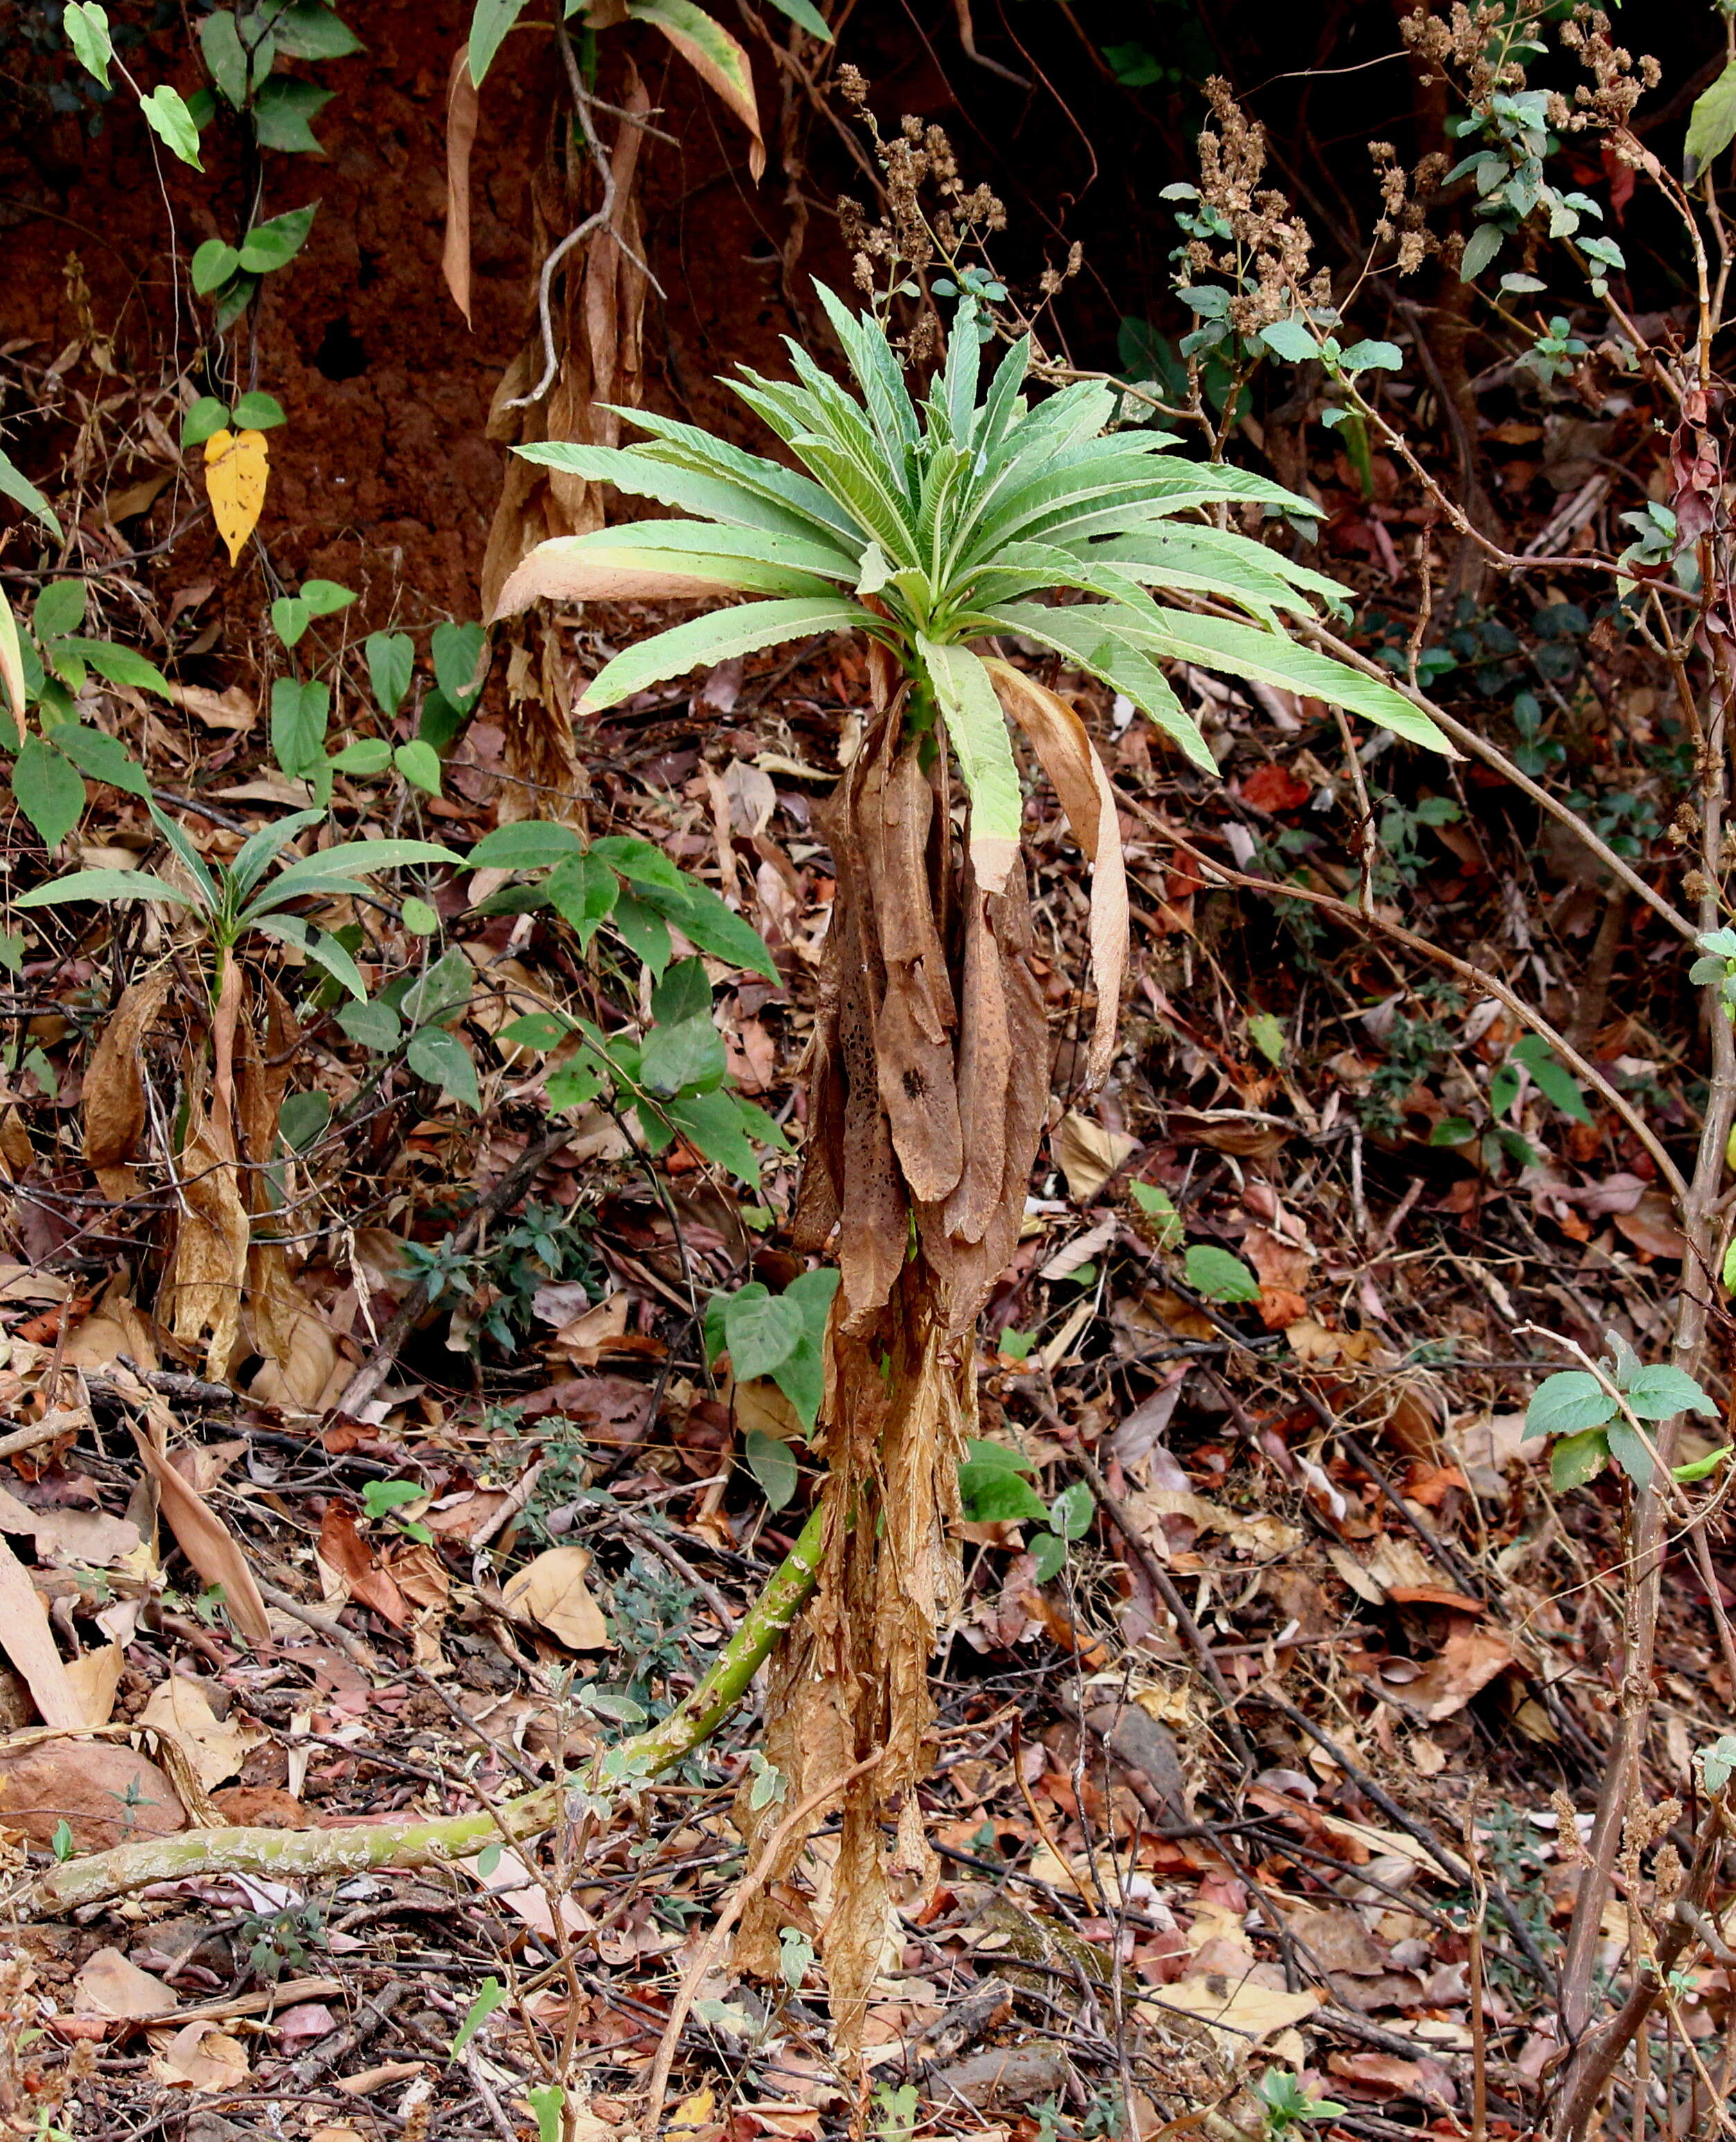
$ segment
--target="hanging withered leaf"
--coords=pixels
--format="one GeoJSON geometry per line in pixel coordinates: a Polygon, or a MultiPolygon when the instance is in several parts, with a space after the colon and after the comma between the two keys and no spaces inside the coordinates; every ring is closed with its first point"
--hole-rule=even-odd
{"type": "Polygon", "coordinates": [[[234,433],[221,427],[208,438],[204,448],[207,488],[215,521],[229,550],[232,567],[237,564],[242,550],[260,518],[269,478],[269,452],[264,433],[250,429],[234,433]]]}

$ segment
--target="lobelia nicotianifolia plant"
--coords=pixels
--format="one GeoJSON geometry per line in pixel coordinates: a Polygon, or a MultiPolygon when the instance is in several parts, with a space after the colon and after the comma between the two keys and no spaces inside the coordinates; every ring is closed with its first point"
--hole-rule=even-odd
{"type": "Polygon", "coordinates": [[[780,1658],[767,1750],[798,1800],[853,1768],[827,1956],[836,2016],[846,2042],[859,2029],[887,1896],[880,1816],[900,1805],[900,1851],[920,1849],[910,1788],[927,1768],[927,1653],[957,1582],[958,1463],[975,1420],[972,1324],[1015,1243],[1049,1098],[1047,1020],[1035,975],[1022,840],[1023,792],[1009,720],[1024,733],[1093,870],[1090,941],[1096,1010],[1086,1078],[1099,1084],[1112,1065],[1129,935],[1114,792],[1075,707],[998,649],[1000,639],[1048,653],[1127,697],[1204,773],[1216,762],[1161,665],[1177,661],[1321,698],[1437,752],[1452,748],[1424,713],[1393,688],[1299,642],[1291,624],[1343,600],[1337,583],[1221,524],[1226,507],[1307,511],[1307,501],[1240,467],[1189,461],[1151,429],[1111,431],[1121,397],[1094,380],[1028,401],[1032,343],[1022,337],[985,373],[985,320],[967,286],[954,308],[944,358],[919,402],[882,322],[818,289],[856,392],[792,342],[789,381],[744,373],[733,389],[784,444],[796,466],[740,450],[698,427],[644,412],[619,412],[650,437],[624,449],[546,442],[518,449],[525,457],[673,509],[675,516],[540,544],[506,581],[502,614],[535,602],[749,597],[662,631],[615,656],[589,684],[580,711],[598,712],[687,671],[817,634],[853,633],[868,642],[872,713],[826,815],[838,883],[821,987],[795,1239],[811,1253],[833,1248],[839,1270],[816,1439],[830,1468],[818,1606],[780,1658]]]}

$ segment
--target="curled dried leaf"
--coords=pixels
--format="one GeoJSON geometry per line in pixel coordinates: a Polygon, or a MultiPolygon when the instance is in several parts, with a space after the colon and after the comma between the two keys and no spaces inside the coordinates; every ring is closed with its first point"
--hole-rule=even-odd
{"type": "Polygon", "coordinates": [[[1113,1059],[1121,998],[1130,951],[1130,916],[1125,864],[1114,793],[1097,752],[1079,715],[1068,703],[1011,664],[998,659],[985,663],[1004,711],[1024,730],[1065,811],[1073,833],[1093,867],[1090,917],[1091,962],[1097,999],[1095,1024],[1084,1077],[1087,1088],[1100,1086],[1113,1059]]]}
{"type": "Polygon", "coordinates": [[[163,1513],[185,1556],[208,1586],[221,1588],[225,1608],[235,1628],[251,1643],[262,1646],[271,1641],[270,1625],[254,1574],[233,1532],[166,1454],[167,1410],[121,1369],[113,1377],[145,1416],[146,1425],[132,1423],[135,1442],[155,1485],[163,1513]]]}
{"type": "Polygon", "coordinates": [[[210,1111],[196,1104],[180,1159],[182,1209],[167,1288],[167,1321],[177,1339],[194,1341],[208,1333],[205,1371],[214,1380],[227,1379],[238,1340],[250,1234],[249,1217],[240,1199],[232,1142],[210,1111]]]}
{"type": "Polygon", "coordinates": [[[459,46],[451,64],[447,96],[446,226],[441,271],[467,326],[471,325],[471,279],[470,167],[480,110],[478,92],[469,71],[469,42],[459,46]]]}
{"type": "Polygon", "coordinates": [[[142,1069],[144,1041],[158,1019],[174,982],[173,972],[165,966],[150,973],[128,988],[98,1038],[88,1065],[84,1083],[84,1153],[106,1196],[119,1202],[136,1192],[137,1182],[130,1165],[147,1118],[142,1069]]]}

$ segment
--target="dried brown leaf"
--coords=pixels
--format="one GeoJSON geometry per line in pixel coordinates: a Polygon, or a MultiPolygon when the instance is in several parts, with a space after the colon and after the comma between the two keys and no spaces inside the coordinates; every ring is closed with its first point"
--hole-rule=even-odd
{"type": "Polygon", "coordinates": [[[87,1726],[106,1725],[111,1718],[124,1661],[124,1646],[117,1641],[85,1652],[67,1665],[67,1676],[84,1710],[80,1723],[87,1726]]]}
{"type": "Polygon", "coordinates": [[[203,1685],[188,1676],[172,1674],[154,1690],[139,1721],[177,1736],[190,1753],[203,1788],[208,1790],[239,1774],[248,1755],[264,1737],[258,1731],[247,1730],[234,1717],[219,1718],[203,1685]]]}
{"type": "MultiPolygon", "coordinates": [[[[134,1439],[156,1486],[162,1510],[184,1554],[207,1585],[222,1587],[225,1607],[236,1629],[251,1643],[261,1646],[271,1642],[270,1623],[251,1567],[230,1529],[168,1458],[161,1441],[165,1410],[155,1404],[145,1407],[149,1428],[133,1424],[134,1439]]],[[[139,1388],[141,1400],[148,1396],[139,1388]]]]}
{"type": "Polygon", "coordinates": [[[958,1185],[964,1168],[964,1142],[951,1046],[928,1034],[920,1014],[920,993],[908,969],[889,967],[886,991],[875,1028],[878,1093],[900,1167],[913,1197],[924,1202],[939,1202],[958,1185]]]}
{"type": "Polygon", "coordinates": [[[206,688],[170,683],[165,688],[170,702],[194,716],[208,727],[237,733],[249,730],[258,722],[259,704],[238,685],[232,685],[219,693],[206,688]]]}
{"type": "Polygon", "coordinates": [[[335,1496],[326,1503],[316,1552],[320,1562],[334,1573],[353,1597],[398,1629],[406,1626],[412,1618],[410,1609],[392,1577],[380,1564],[358,1531],[353,1509],[335,1496]]]}
{"type": "Polygon", "coordinates": [[[1304,2021],[1320,2005],[1322,1996],[1313,1991],[1288,1992],[1242,1978],[1211,1972],[1191,1976],[1165,1987],[1150,1997],[1149,2006],[1158,2021],[1179,2012],[1221,2029],[1217,2033],[1221,2046],[1232,2057],[1244,2054],[1250,2041],[1258,2042],[1304,2021]]]}
{"type": "Polygon", "coordinates": [[[72,2013],[121,2019],[135,2019],[165,2015],[178,2005],[176,1996],[164,1982],[131,1962],[121,1950],[111,1947],[96,1950],[80,1967],[73,1982],[72,2013]]]}
{"type": "MultiPolygon", "coordinates": [[[[876,932],[863,837],[863,797],[875,754],[866,748],[853,762],[823,817],[838,877],[834,921],[827,950],[836,980],[836,1057],[841,1098],[837,1140],[841,1165],[834,1177],[839,1208],[838,1256],[846,1330],[861,1328],[887,1300],[905,1261],[910,1207],[880,1091],[874,1015],[885,990],[885,973],[876,932]]],[[[883,748],[888,723],[876,739],[875,750],[883,748]]]]}
{"type": "Polygon", "coordinates": [[[441,269],[449,289],[468,327],[472,325],[470,169],[480,110],[479,96],[468,65],[468,42],[460,44],[451,63],[447,94],[446,148],[446,225],[441,269]]]}
{"type": "Polygon", "coordinates": [[[86,1724],[84,1701],[68,1675],[54,1641],[44,1604],[26,1571],[3,1539],[0,1539],[0,1643],[25,1681],[44,1724],[67,1728],[86,1724]]]}
{"type": "Polygon", "coordinates": [[[878,1092],[900,1166],[912,1195],[922,1202],[938,1202],[958,1184],[964,1166],[964,1142],[950,1035],[956,1015],[943,948],[934,918],[927,852],[934,795],[913,748],[902,753],[881,786],[870,772],[862,795],[863,851],[885,968],[885,985],[875,1024],[878,1092]]]}
{"type": "Polygon", "coordinates": [[[88,1371],[111,1370],[122,1355],[139,1367],[154,1370],[158,1365],[158,1355],[149,1322],[129,1295],[125,1275],[120,1276],[105,1290],[95,1309],[66,1336],[60,1352],[63,1363],[88,1371]]]}
{"type": "Polygon", "coordinates": [[[1114,1173],[1137,1148],[1139,1141],[1127,1133],[1109,1130],[1075,1109],[1065,1114],[1051,1135],[1051,1151],[1067,1182],[1069,1197],[1077,1203],[1089,1204],[1114,1173]]]}
{"type": "Polygon", "coordinates": [[[7,1532],[28,1534],[33,1540],[38,1557],[49,1562],[75,1562],[91,1567],[112,1567],[136,1553],[142,1542],[139,1529],[131,1521],[101,1511],[62,1506],[38,1510],[29,1508],[4,1488],[0,1488],[0,1525],[7,1532]]]}
{"type": "Polygon", "coordinates": [[[1002,958],[987,912],[988,896],[970,882],[964,892],[965,939],[958,1078],[959,1111],[964,1137],[964,1167],[943,1208],[947,1231],[967,1244],[979,1243],[1000,1200],[1007,1155],[1006,1130],[1007,1095],[1012,1056],[1002,958]]]}
{"type": "Polygon", "coordinates": [[[233,1141],[213,1111],[196,1105],[180,1158],[183,1205],[169,1279],[167,1321],[177,1339],[192,1341],[208,1334],[205,1370],[212,1380],[227,1380],[237,1345],[251,1232],[248,1215],[239,1197],[233,1141]]]}
{"type": "MultiPolygon", "coordinates": [[[[539,544],[525,556],[503,584],[493,615],[494,621],[520,613],[538,600],[570,603],[704,600],[729,592],[728,584],[713,577],[612,561],[582,548],[577,537],[559,537],[539,544]]],[[[631,540],[631,530],[624,532],[624,548],[631,540]]]]}
{"type": "Polygon", "coordinates": [[[133,1157],[146,1117],[142,1070],[144,1040],[160,1014],[175,979],[166,965],[146,975],[127,989],[92,1049],[84,1082],[84,1156],[106,1196],[119,1202],[136,1192],[136,1179],[127,1162],[133,1157]]]}
{"type": "Polygon", "coordinates": [[[547,1549],[513,1576],[503,1591],[505,1604],[515,1617],[535,1623],[570,1649],[590,1651],[614,1647],[605,1620],[585,1581],[592,1557],[586,1549],[573,1546],[547,1549]]]}
{"type": "Polygon", "coordinates": [[[1443,1720],[1461,1710],[1482,1687],[1517,1661],[1512,1643],[1496,1631],[1467,1623],[1456,1627],[1437,1657],[1401,1691],[1406,1708],[1416,1710],[1432,1722],[1443,1720]]]}
{"type": "Polygon", "coordinates": [[[190,2022],[163,2041],[150,2061],[150,2071],[157,2080],[170,2086],[188,2087],[206,2095],[246,2090],[253,2080],[246,2051],[240,2040],[220,2031],[210,2020],[190,2022]]]}
{"type": "Polygon", "coordinates": [[[1113,1059],[1121,998],[1130,951],[1130,913],[1125,864],[1115,796],[1094,744],[1078,713],[1068,702],[1006,662],[991,659],[987,666],[1004,711],[1023,728],[1062,803],[1076,838],[1093,866],[1090,917],[1091,961],[1097,1004],[1085,1075],[1088,1089],[1102,1084],[1113,1059]]]}

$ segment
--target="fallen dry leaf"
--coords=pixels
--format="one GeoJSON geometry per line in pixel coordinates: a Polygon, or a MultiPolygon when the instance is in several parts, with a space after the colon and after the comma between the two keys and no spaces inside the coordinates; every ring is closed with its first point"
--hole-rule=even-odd
{"type": "Polygon", "coordinates": [[[106,1289],[95,1309],[67,1335],[60,1353],[64,1362],[87,1371],[110,1371],[123,1355],[141,1369],[154,1370],[160,1364],[150,1325],[123,1286],[115,1285],[106,1289]]]}
{"type": "Polygon", "coordinates": [[[40,1510],[31,1509],[4,1488],[0,1488],[0,1531],[32,1537],[39,1557],[52,1563],[73,1563],[89,1567],[110,1567],[123,1562],[137,1552],[142,1542],[137,1527],[129,1520],[114,1518],[103,1512],[67,1507],[40,1510]]]}
{"type": "Polygon", "coordinates": [[[624,1289],[584,1310],[555,1331],[550,1344],[578,1367],[592,1367],[625,1335],[629,1301],[624,1289]]]}
{"type": "Polygon", "coordinates": [[[743,1434],[758,1432],[784,1442],[805,1443],[806,1435],[799,1415],[787,1396],[771,1378],[766,1376],[733,1384],[731,1394],[731,1415],[737,1432],[743,1434]]]}
{"type": "Polygon", "coordinates": [[[26,1572],[3,1539],[0,1539],[0,1644],[26,1682],[44,1725],[65,1727],[85,1725],[84,1702],[68,1676],[51,1631],[45,1606],[26,1572]]]}
{"type": "Polygon", "coordinates": [[[502,1597],[514,1618],[535,1623],[572,1650],[614,1648],[605,1620],[588,1587],[586,1577],[592,1558],[587,1550],[574,1545],[545,1550],[509,1580],[502,1597]]]}
{"type": "Polygon", "coordinates": [[[1637,1248],[1649,1255],[1671,1261],[1679,1261],[1686,1253],[1686,1241],[1676,1221],[1673,1200],[1664,1192],[1647,1190],[1631,1211],[1615,1211],[1611,1216],[1615,1228],[1637,1248]]]}
{"type": "Polygon", "coordinates": [[[289,1305],[287,1317],[280,1319],[274,1336],[274,1346],[249,1384],[250,1393],[293,1412],[311,1414],[322,1414],[336,1400],[352,1372],[351,1365],[341,1357],[333,1332],[311,1303],[298,1302],[289,1305]]]}
{"type": "Polygon", "coordinates": [[[1364,1976],[1376,1976],[1389,1968],[1388,1961],[1357,1912],[1340,1906],[1319,1908],[1302,1907],[1287,1910],[1283,1916],[1291,1932],[1306,1947],[1309,1959],[1327,1971],[1364,1976]]]}
{"type": "Polygon", "coordinates": [[[116,1641],[86,1651],[67,1666],[67,1677],[80,1700],[84,1714],[79,1723],[89,1727],[106,1725],[111,1717],[125,1656],[123,1644],[116,1641]]]}
{"type": "Polygon", "coordinates": [[[166,688],[169,699],[210,728],[239,733],[251,728],[259,718],[259,705],[239,685],[232,685],[219,692],[203,687],[170,683],[166,688]]]}
{"type": "Polygon", "coordinates": [[[247,1730],[234,1719],[219,1719],[202,1685],[192,1677],[173,1673],[154,1690],[139,1721],[177,1735],[190,1750],[201,1784],[208,1790],[239,1774],[248,1754],[264,1737],[258,1731],[247,1730]]]}
{"type": "Polygon", "coordinates": [[[1434,2104],[1452,2110],[1459,2103],[1457,2089],[1447,2070],[1438,2063],[1429,2060],[1410,2061],[1389,2054],[1364,2051],[1349,2053],[1334,2051],[1328,2056],[1327,2069],[1332,2075],[1371,2088],[1380,2100],[1400,2095],[1423,2104],[1434,2104]]]}
{"type": "Polygon", "coordinates": [[[1439,1654],[1402,1692],[1405,1708],[1418,1710],[1428,1721],[1438,1722],[1461,1710],[1481,1689],[1515,1661],[1515,1652],[1507,1639],[1492,1631],[1467,1625],[1456,1628],[1439,1654]]]}
{"type": "Polygon", "coordinates": [[[1051,1151],[1066,1180],[1070,1199],[1083,1205],[1092,1202],[1116,1171],[1137,1148],[1139,1141],[1127,1133],[1110,1131],[1078,1111],[1069,1111],[1062,1119],[1051,1136],[1051,1151]]]}
{"type": "Polygon", "coordinates": [[[335,1496],[326,1503],[316,1554],[323,1570],[331,1571],[344,1593],[380,1615],[395,1628],[405,1627],[412,1618],[409,1606],[390,1573],[380,1564],[358,1531],[353,1509],[335,1496]]]}
{"type": "Polygon", "coordinates": [[[73,2013],[132,2019],[165,2016],[179,2006],[177,1996],[159,1979],[130,1962],[121,1951],[111,1947],[96,1950],[80,1967],[73,1983],[73,2013]]]}
{"type": "Polygon", "coordinates": [[[276,2026],[277,2036],[284,2042],[312,2041],[327,2036],[338,2027],[337,2020],[330,2008],[322,2002],[306,2002],[280,2011],[276,2026]]]}
{"type": "Polygon", "coordinates": [[[193,2021],[160,2041],[150,2069],[158,2080],[170,2086],[189,2088],[206,2094],[244,2090],[253,2079],[242,2041],[219,2031],[213,2021],[193,2021]]]}
{"type": "Polygon", "coordinates": [[[1063,1245],[1039,1269],[1039,1277],[1053,1282],[1067,1278],[1102,1254],[1114,1241],[1120,1225],[1117,1217],[1113,1214],[1063,1245]]]}
{"type": "MultiPolygon", "coordinates": [[[[545,1940],[552,1942],[557,1938],[548,1896],[520,1854],[509,1848],[498,1853],[491,1873],[485,1877],[480,1871],[480,1858],[464,1863],[481,1883],[492,1900],[505,1906],[545,1940]]],[[[570,1896],[560,1898],[562,1927],[566,1935],[577,1938],[594,1932],[594,1922],[570,1896]]]]}
{"type": "Polygon", "coordinates": [[[1163,1987],[1159,1994],[1142,1996],[1142,2001],[1153,2008],[1160,2021],[1164,2012],[1179,2011],[1211,2026],[1222,2026],[1218,2041],[1229,2055],[1244,2054],[1250,2039],[1256,2043],[1303,2021],[1319,2006],[1322,1996],[1312,1991],[1287,1991],[1260,1984],[1250,1978],[1233,1979],[1216,1972],[1190,1976],[1163,1987]]]}
{"type": "Polygon", "coordinates": [[[1431,1605],[1480,1616],[1489,1611],[1487,1602],[1482,1602],[1444,1586],[1426,1584],[1394,1586],[1388,1588],[1388,1597],[1396,1603],[1431,1605]]]}
{"type": "MultiPolygon", "coordinates": [[[[375,2066],[337,2079],[334,2085],[341,2093],[353,2096],[368,2095],[374,2092],[418,2077],[427,2073],[427,2062],[414,2061],[395,2061],[375,2066]]],[[[356,2130],[345,2129],[328,2131],[338,2134],[353,2134],[356,2130]]]]}
{"type": "Polygon", "coordinates": [[[146,1112],[143,1081],[145,1038],[160,1017],[174,983],[174,970],[165,965],[131,984],[101,1030],[86,1068],[83,1092],[84,1155],[106,1196],[119,1201],[136,1192],[138,1182],[130,1165],[145,1126],[146,1112]]]}
{"type": "Polygon", "coordinates": [[[162,1510],[184,1554],[208,1586],[221,1587],[224,1606],[235,1629],[253,1645],[264,1646],[271,1641],[270,1624],[253,1572],[233,1533],[168,1458],[156,1439],[164,1432],[165,1409],[149,1401],[149,1394],[133,1382],[150,1425],[147,1429],[133,1423],[135,1441],[157,1486],[162,1510]]]}
{"type": "Polygon", "coordinates": [[[468,42],[460,44],[451,62],[447,93],[446,226],[442,252],[442,270],[447,286],[468,327],[471,324],[471,288],[470,170],[480,109],[478,91],[470,69],[468,42]]]}

